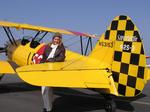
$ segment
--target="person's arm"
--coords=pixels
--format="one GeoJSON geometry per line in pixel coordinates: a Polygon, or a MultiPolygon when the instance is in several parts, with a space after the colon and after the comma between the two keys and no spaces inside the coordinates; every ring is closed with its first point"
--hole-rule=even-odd
{"type": "Polygon", "coordinates": [[[45,63],[46,62],[46,58],[47,58],[46,54],[48,47],[49,46],[46,46],[44,52],[42,56],[43,56],[43,57],[40,62],[41,63],[45,63]]]}

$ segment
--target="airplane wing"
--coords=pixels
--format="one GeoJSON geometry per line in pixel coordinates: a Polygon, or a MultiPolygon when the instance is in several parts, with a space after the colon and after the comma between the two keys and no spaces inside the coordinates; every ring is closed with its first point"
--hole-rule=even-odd
{"type": "Polygon", "coordinates": [[[31,65],[26,66],[18,68],[17,71],[18,75],[25,81],[33,85],[40,86],[63,87],[67,87],[84,88],[110,88],[111,85],[109,84],[111,83],[109,77],[111,74],[105,69],[107,68],[101,65],[98,61],[91,58],[85,57],[67,50],[66,57],[67,57],[65,61],[66,62],[61,62],[47,63],[31,65]]]}
{"type": "Polygon", "coordinates": [[[14,70],[18,67],[12,62],[8,61],[2,61],[1,59],[0,64],[0,74],[16,74],[16,71],[14,70]]]}
{"type": "Polygon", "coordinates": [[[39,26],[38,26],[27,24],[16,23],[12,22],[0,21],[0,26],[5,27],[9,27],[19,29],[23,29],[32,30],[39,31],[50,32],[54,33],[52,32],[56,33],[57,32],[68,35],[74,35],[79,36],[90,37],[94,38],[97,36],[94,35],[90,35],[92,34],[78,32],[74,31],[61,29],[55,28],[50,28],[39,26]]]}
{"type": "Polygon", "coordinates": [[[150,56],[146,56],[147,59],[150,58],[150,56]]]}

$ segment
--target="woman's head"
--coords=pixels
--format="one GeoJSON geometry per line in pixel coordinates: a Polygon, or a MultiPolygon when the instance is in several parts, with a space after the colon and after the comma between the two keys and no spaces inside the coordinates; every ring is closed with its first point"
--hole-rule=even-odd
{"type": "Polygon", "coordinates": [[[62,40],[62,34],[61,34],[58,32],[54,34],[52,39],[52,43],[56,45],[59,44],[61,44],[62,40]]]}

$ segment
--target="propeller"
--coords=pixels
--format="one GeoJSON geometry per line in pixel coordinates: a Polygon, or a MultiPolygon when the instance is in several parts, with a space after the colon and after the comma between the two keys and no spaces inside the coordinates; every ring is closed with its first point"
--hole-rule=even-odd
{"type": "Polygon", "coordinates": [[[6,42],[4,45],[4,47],[0,47],[0,53],[6,53],[7,55],[7,48],[9,44],[9,42],[6,42]]]}
{"type": "Polygon", "coordinates": [[[2,53],[6,52],[6,47],[0,47],[0,53],[2,53]]]}

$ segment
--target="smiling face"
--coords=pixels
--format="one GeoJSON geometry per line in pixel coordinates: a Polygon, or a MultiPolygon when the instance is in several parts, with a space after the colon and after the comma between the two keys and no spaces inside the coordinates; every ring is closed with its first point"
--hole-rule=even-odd
{"type": "Polygon", "coordinates": [[[55,45],[57,45],[61,43],[61,38],[57,36],[53,38],[52,43],[55,45]]]}

